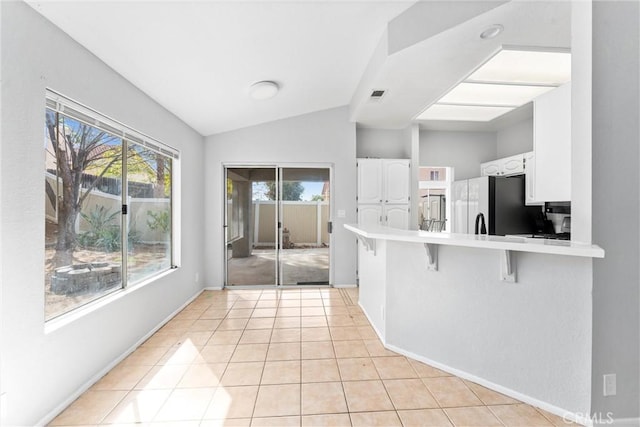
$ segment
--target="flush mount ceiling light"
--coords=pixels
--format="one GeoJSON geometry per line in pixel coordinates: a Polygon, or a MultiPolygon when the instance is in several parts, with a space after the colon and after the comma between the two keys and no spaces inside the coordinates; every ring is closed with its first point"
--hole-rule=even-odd
{"type": "Polygon", "coordinates": [[[498,24],[494,24],[485,29],[480,35],[481,40],[482,39],[490,39],[494,38],[500,34],[504,29],[503,25],[498,24]]]}
{"type": "Polygon", "coordinates": [[[269,99],[273,97],[277,94],[279,90],[279,86],[276,82],[270,81],[261,81],[253,84],[249,87],[249,94],[253,99],[260,100],[264,100],[269,99]]]}
{"type": "Polygon", "coordinates": [[[550,51],[520,50],[503,48],[437,101],[415,118],[419,120],[487,121],[498,117],[569,81],[571,77],[571,56],[570,52],[550,51]]]}

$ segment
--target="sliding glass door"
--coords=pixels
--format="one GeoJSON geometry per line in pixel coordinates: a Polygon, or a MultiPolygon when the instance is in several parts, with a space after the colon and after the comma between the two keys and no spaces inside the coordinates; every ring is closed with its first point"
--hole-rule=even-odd
{"type": "Polygon", "coordinates": [[[229,167],[225,167],[225,235],[226,277],[225,286],[329,285],[330,281],[330,168],[260,166],[246,167],[229,167]]]}
{"type": "Polygon", "coordinates": [[[258,167],[254,168],[225,168],[226,202],[225,212],[226,252],[226,285],[277,285],[277,249],[278,245],[276,205],[278,187],[277,182],[277,169],[273,167],[258,167]]]}
{"type": "Polygon", "coordinates": [[[287,285],[329,285],[330,219],[330,168],[280,168],[280,184],[281,188],[279,204],[282,227],[281,232],[282,236],[279,254],[280,272],[280,284],[287,285]]]}

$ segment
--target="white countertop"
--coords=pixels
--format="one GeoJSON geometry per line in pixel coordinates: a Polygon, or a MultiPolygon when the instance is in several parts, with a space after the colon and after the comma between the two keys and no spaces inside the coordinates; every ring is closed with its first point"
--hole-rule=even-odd
{"type": "Polygon", "coordinates": [[[356,224],[343,224],[346,229],[364,238],[386,240],[456,246],[493,249],[549,254],[598,258],[604,258],[605,252],[602,248],[596,245],[559,240],[519,237],[513,237],[432,232],[417,230],[405,230],[392,228],[384,226],[360,226],[356,224]]]}

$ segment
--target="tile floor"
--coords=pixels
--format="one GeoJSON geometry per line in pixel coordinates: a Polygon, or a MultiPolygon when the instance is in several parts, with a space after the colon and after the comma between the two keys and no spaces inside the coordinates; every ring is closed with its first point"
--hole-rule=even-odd
{"type": "Polygon", "coordinates": [[[385,349],[357,304],[357,289],[304,289],[206,291],[53,420],[52,426],[104,425],[139,426],[332,426],[567,426],[563,419],[385,349]]]}

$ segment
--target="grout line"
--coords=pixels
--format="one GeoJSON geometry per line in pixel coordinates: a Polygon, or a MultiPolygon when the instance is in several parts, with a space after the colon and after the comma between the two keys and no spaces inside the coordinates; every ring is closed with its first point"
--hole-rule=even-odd
{"type": "MultiPolygon", "coordinates": [[[[209,303],[201,311],[196,319],[179,319],[182,320],[193,320],[193,323],[200,320],[213,320],[211,319],[202,319],[203,314],[211,309],[227,310],[225,316],[221,319],[214,319],[220,322],[211,330],[211,334],[208,339],[202,347],[207,346],[216,332],[227,332],[240,331],[240,336],[233,346],[233,350],[229,358],[226,362],[224,369],[220,375],[220,380],[224,377],[231,363],[244,363],[242,362],[230,362],[240,347],[242,338],[247,331],[257,331],[270,329],[267,345],[267,352],[262,363],[262,368],[259,381],[257,387],[256,397],[254,401],[249,420],[253,422],[257,405],[259,394],[263,386],[272,385],[282,385],[286,383],[270,384],[262,384],[267,367],[266,367],[268,352],[272,342],[275,325],[280,304],[283,300],[280,292],[275,299],[275,309],[276,311],[271,328],[253,329],[247,329],[252,319],[265,319],[261,317],[253,317],[258,304],[265,291],[260,289],[257,300],[251,299],[245,300],[242,294],[227,291],[226,295],[221,299],[215,299],[207,302],[208,298],[203,298],[202,305],[209,303]],[[218,331],[220,324],[226,320],[235,320],[240,321],[246,318],[229,317],[236,304],[253,300],[253,306],[250,310],[249,315],[242,327],[238,329],[234,329],[218,331]],[[222,301],[226,302],[224,308],[220,307],[213,307],[213,305],[220,305],[222,301]]],[[[381,382],[384,388],[386,394],[394,409],[382,411],[380,410],[357,411],[351,412],[349,408],[345,387],[345,382],[339,369],[338,358],[335,350],[337,342],[345,342],[345,340],[335,340],[332,334],[329,338],[333,352],[333,356],[328,359],[305,359],[308,360],[333,360],[338,370],[340,384],[346,409],[346,413],[349,417],[349,422],[353,424],[352,414],[357,413],[388,412],[394,412],[402,424],[402,420],[398,412],[399,411],[392,399],[384,380],[380,376],[380,371],[373,361],[374,358],[379,358],[385,356],[373,356],[364,342],[367,341],[358,330],[360,337],[358,341],[362,343],[367,351],[368,356],[360,356],[360,358],[366,357],[371,360],[379,378],[376,380],[381,382]]],[[[480,398],[479,394],[470,387],[467,381],[459,377],[453,376],[462,380],[466,388],[470,390],[474,396],[478,398],[481,403],[480,405],[474,405],[455,407],[442,407],[436,396],[429,388],[415,366],[410,362],[415,359],[399,354],[396,356],[402,356],[409,364],[413,373],[438,405],[438,408],[420,408],[423,409],[437,409],[444,413],[445,417],[455,426],[455,424],[447,412],[448,409],[479,407],[483,407],[488,408],[490,413],[504,426],[505,422],[480,398]]],[[[292,319],[297,318],[299,324],[295,329],[300,329],[299,352],[299,357],[296,359],[277,360],[281,362],[285,362],[297,361],[299,365],[299,378],[297,382],[300,391],[299,398],[299,415],[296,416],[300,424],[304,416],[303,411],[303,385],[305,384],[303,378],[303,363],[304,361],[302,352],[304,342],[302,338],[302,316],[302,306],[300,306],[300,312],[298,316],[283,316],[292,319]]],[[[180,382],[185,376],[188,371],[188,368],[180,377],[173,387],[169,389],[168,395],[159,406],[152,418],[153,420],[158,415],[170,397],[172,393],[176,391],[180,382]]],[[[146,373],[114,406],[100,421],[102,424],[106,418],[111,415],[117,406],[132,393],[141,391],[134,389],[146,375],[146,373]]],[[[329,324],[329,316],[327,307],[324,303],[331,298],[329,294],[325,296],[321,293],[324,315],[315,317],[323,317],[326,323],[322,328],[328,328],[331,334],[331,327],[329,324]]],[[[347,308],[353,304],[350,295],[343,289],[339,289],[338,294],[347,308]]],[[[201,422],[205,420],[206,412],[213,401],[217,388],[225,389],[220,381],[214,388],[214,392],[207,403],[205,411],[200,419],[201,422]]],[[[166,350],[158,359],[151,368],[152,369],[157,366],[165,366],[158,363],[178,344],[184,340],[180,340],[175,344],[166,348],[166,350]]],[[[547,421],[552,424],[554,423],[538,408],[529,405],[547,421]]],[[[196,363],[195,359],[187,364],[190,367],[194,366],[196,363]]],[[[258,290],[246,295],[253,298],[258,290]]],[[[334,381],[322,381],[309,384],[325,383],[334,381]]],[[[517,401],[509,404],[523,404],[523,402],[517,401]]],[[[248,345],[261,344],[263,343],[246,343],[248,345]]],[[[357,359],[358,357],[351,356],[347,359],[357,359]]],[[[373,380],[351,380],[354,381],[375,381],[373,380]]],[[[358,327],[367,325],[350,325],[358,327]]],[[[185,334],[190,333],[187,327],[185,334]]],[[[324,341],[307,341],[310,342],[326,342],[324,341]]],[[[318,415],[332,415],[328,413],[326,414],[315,414],[318,415]]],[[[353,317],[352,313],[348,313],[349,317],[353,317]]],[[[316,326],[310,326],[307,328],[316,328],[316,326]]],[[[397,378],[390,378],[386,380],[394,380],[397,378]]],[[[180,313],[189,308],[185,307],[180,313]]],[[[296,382],[292,382],[287,384],[296,384],[296,382]]],[[[339,329],[345,326],[337,326],[339,329]]],[[[286,417],[284,415],[276,417],[286,417]]],[[[281,344],[289,343],[288,341],[281,344]]]]}

